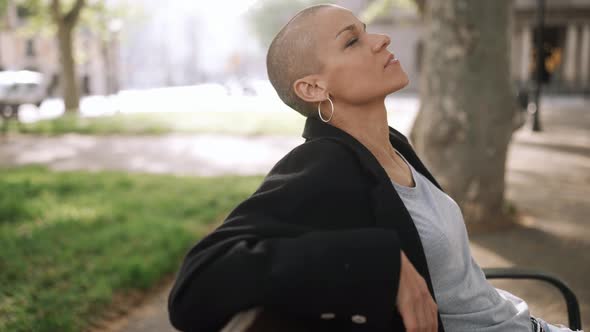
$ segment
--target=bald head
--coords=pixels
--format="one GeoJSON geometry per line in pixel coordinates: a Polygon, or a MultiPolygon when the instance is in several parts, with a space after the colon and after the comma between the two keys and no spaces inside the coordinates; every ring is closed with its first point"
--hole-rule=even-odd
{"type": "Polygon", "coordinates": [[[269,47],[266,60],[268,76],[272,85],[283,102],[292,108],[305,116],[314,116],[315,112],[315,106],[299,98],[295,93],[293,89],[293,83],[298,79],[308,75],[315,74],[321,71],[322,65],[317,57],[316,48],[316,40],[314,37],[314,29],[313,24],[309,24],[310,19],[318,13],[321,9],[335,7],[335,5],[323,4],[306,8],[298,13],[280,30],[271,43],[269,47]]]}

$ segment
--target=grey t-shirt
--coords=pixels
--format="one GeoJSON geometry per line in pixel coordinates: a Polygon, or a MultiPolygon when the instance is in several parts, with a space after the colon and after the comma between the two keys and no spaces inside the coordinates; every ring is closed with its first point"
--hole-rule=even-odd
{"type": "Polygon", "coordinates": [[[392,181],[393,185],[407,208],[418,230],[424,249],[443,326],[447,332],[506,332],[531,331],[530,313],[527,303],[509,292],[494,287],[486,279],[482,270],[471,255],[468,237],[461,211],[455,201],[412,167],[407,160],[416,186],[412,187],[403,186],[392,181]]]}

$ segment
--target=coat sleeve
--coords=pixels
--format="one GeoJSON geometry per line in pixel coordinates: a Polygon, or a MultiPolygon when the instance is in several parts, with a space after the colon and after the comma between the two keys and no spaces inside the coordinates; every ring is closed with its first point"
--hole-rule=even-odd
{"type": "Polygon", "coordinates": [[[366,316],[367,323],[380,324],[390,319],[395,307],[400,270],[400,243],[395,231],[381,228],[360,228],[319,230],[289,217],[291,211],[317,201],[317,208],[338,208],[334,206],[325,207],[321,204],[326,195],[344,195],[341,183],[351,176],[358,176],[360,171],[348,166],[357,162],[346,148],[327,140],[318,140],[305,143],[292,151],[275,166],[255,193],[233,210],[221,226],[197,243],[186,255],[168,299],[169,318],[173,326],[182,331],[218,331],[235,313],[258,306],[268,306],[294,317],[317,319],[324,313],[334,314],[335,320],[346,319],[349,323],[353,314],[366,316]]]}

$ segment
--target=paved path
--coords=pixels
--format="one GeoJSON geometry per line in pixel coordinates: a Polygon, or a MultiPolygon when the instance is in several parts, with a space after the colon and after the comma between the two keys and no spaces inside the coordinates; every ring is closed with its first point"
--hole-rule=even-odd
{"type": "MultiPolygon", "coordinates": [[[[558,100],[542,109],[543,132],[534,134],[523,128],[516,133],[509,152],[507,180],[507,196],[526,215],[523,226],[509,231],[470,237],[474,258],[483,267],[498,267],[515,266],[537,269],[554,274],[568,283],[576,293],[581,304],[584,327],[590,328],[590,109],[588,103],[569,103],[558,100]]],[[[15,137],[0,143],[0,165],[19,165],[35,162],[46,164],[55,169],[114,169],[146,172],[209,175],[228,173],[249,174],[265,173],[284,153],[303,141],[296,137],[254,137],[248,138],[211,135],[188,136],[184,135],[173,135],[154,137],[127,137],[123,136],[91,137],[74,135],[53,138],[15,137]],[[221,155],[231,155],[231,159],[221,158],[221,155]]],[[[529,304],[532,314],[555,323],[567,323],[564,303],[557,291],[536,281],[492,281],[495,286],[509,291],[525,299],[529,304]]],[[[143,305],[126,317],[114,323],[110,331],[145,332],[158,332],[175,331],[168,324],[166,309],[166,298],[169,286],[165,286],[143,305]]]]}
{"type": "MultiPolygon", "coordinates": [[[[559,277],[571,286],[580,301],[583,323],[587,331],[590,327],[590,104],[578,107],[545,109],[541,118],[544,131],[540,133],[532,133],[528,130],[521,130],[516,133],[509,153],[507,179],[507,196],[525,216],[523,227],[506,232],[470,237],[473,254],[477,262],[483,267],[506,266],[525,267],[549,272],[559,277]]],[[[554,289],[534,281],[493,281],[496,287],[506,289],[527,301],[533,314],[552,322],[567,324],[565,304],[558,292],[554,289]]]]}
{"type": "Polygon", "coordinates": [[[0,166],[12,166],[36,163],[44,164],[55,170],[74,170],[81,169],[97,171],[102,170],[114,170],[156,173],[167,173],[208,176],[232,173],[239,174],[263,174],[288,151],[302,142],[302,138],[295,137],[275,136],[245,137],[221,135],[180,135],[176,134],[159,136],[91,136],[75,134],[68,134],[63,136],[39,138],[34,136],[14,136],[0,144],[0,166]]]}

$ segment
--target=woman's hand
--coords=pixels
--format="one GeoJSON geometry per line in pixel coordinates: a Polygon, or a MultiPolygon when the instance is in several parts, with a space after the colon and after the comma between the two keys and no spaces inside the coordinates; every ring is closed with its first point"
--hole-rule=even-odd
{"type": "Polygon", "coordinates": [[[416,270],[403,251],[401,251],[401,262],[399,287],[396,302],[397,307],[403,320],[407,332],[434,332],[438,331],[437,306],[431,295],[424,279],[416,270]]]}

